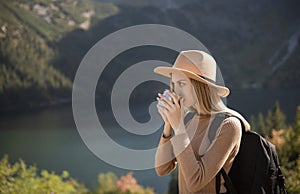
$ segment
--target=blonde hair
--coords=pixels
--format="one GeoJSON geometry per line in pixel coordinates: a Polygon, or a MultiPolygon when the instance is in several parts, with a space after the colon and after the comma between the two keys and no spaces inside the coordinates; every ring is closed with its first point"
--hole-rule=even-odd
{"type": "Polygon", "coordinates": [[[220,113],[229,113],[234,115],[241,119],[244,125],[246,130],[250,130],[250,125],[243,116],[239,113],[227,107],[224,103],[221,98],[213,87],[209,87],[208,85],[198,81],[190,78],[192,85],[193,85],[195,94],[197,98],[197,107],[196,107],[198,114],[210,115],[220,113]]]}

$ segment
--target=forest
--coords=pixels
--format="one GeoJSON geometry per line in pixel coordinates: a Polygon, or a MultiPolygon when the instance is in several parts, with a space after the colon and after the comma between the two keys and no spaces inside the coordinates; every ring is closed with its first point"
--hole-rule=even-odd
{"type": "MultiPolygon", "coordinates": [[[[42,108],[46,109],[59,104],[70,104],[74,77],[81,60],[92,46],[103,37],[122,28],[140,24],[160,24],[172,26],[186,31],[202,41],[214,55],[223,74],[226,85],[233,90],[268,89],[298,91],[300,86],[300,73],[299,69],[300,53],[299,39],[300,35],[300,14],[299,10],[300,2],[296,0],[248,0],[244,1],[232,0],[228,2],[215,0],[203,1],[185,0],[187,1],[173,0],[157,1],[143,0],[124,3],[126,1],[86,0],[0,0],[0,115],[14,114],[42,108]]],[[[16,162],[11,162],[9,152],[0,159],[0,193],[7,194],[56,193],[117,194],[151,194],[156,192],[154,188],[145,187],[139,184],[132,172],[119,177],[111,172],[99,173],[97,184],[94,188],[89,188],[79,181],[73,178],[69,171],[56,172],[40,169],[38,165],[27,164],[21,159],[16,162]]],[[[284,113],[280,107],[286,104],[276,102],[266,113],[262,112],[250,118],[252,129],[276,145],[284,175],[288,193],[295,194],[300,193],[300,105],[292,112],[284,113]],[[287,118],[287,115],[295,115],[295,118],[287,118]]],[[[117,56],[109,75],[104,75],[99,82],[102,86],[97,92],[109,100],[113,81],[110,75],[118,75],[124,63],[133,64],[143,60],[156,59],[172,62],[172,57],[165,57],[169,53],[160,48],[149,50],[142,48],[137,53],[135,48],[121,56],[117,56]]],[[[172,194],[176,191],[177,177],[175,172],[169,185],[169,193],[172,194]]],[[[147,90],[134,95],[139,96],[143,95],[152,97],[153,91],[147,90]]]]}

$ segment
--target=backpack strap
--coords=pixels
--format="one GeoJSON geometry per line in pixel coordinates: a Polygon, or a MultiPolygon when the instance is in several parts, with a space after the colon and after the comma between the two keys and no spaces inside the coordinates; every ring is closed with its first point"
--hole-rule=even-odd
{"type": "Polygon", "coordinates": [[[271,151],[271,155],[273,158],[273,160],[272,160],[275,164],[277,172],[276,177],[277,181],[275,185],[274,183],[272,186],[272,191],[276,191],[278,188],[280,194],[287,194],[287,192],[285,186],[285,178],[281,170],[278,155],[276,153],[276,149],[272,144],[270,145],[271,151]]]}
{"type": "Polygon", "coordinates": [[[208,138],[211,144],[212,142],[216,136],[216,133],[218,129],[221,125],[222,123],[226,118],[233,117],[237,118],[240,122],[242,127],[242,133],[246,132],[245,127],[241,119],[238,117],[229,113],[219,113],[215,115],[215,117],[212,122],[209,129],[208,134],[208,138]]]}
{"type": "Polygon", "coordinates": [[[230,178],[227,174],[225,170],[223,169],[225,168],[221,168],[220,172],[217,174],[216,179],[216,190],[217,194],[220,194],[220,188],[221,178],[221,174],[223,177],[225,182],[225,186],[227,190],[227,194],[229,192],[231,194],[238,194],[230,178]]]}
{"type": "MultiPolygon", "coordinates": [[[[235,117],[239,119],[241,123],[242,127],[242,132],[246,131],[245,130],[245,128],[241,120],[237,117],[228,113],[219,113],[221,114],[216,114],[216,115],[210,126],[208,133],[208,138],[211,144],[216,135],[216,133],[218,129],[221,125],[223,121],[227,118],[232,117],[230,116],[235,117]]],[[[221,176],[223,176],[225,182],[225,186],[227,190],[228,193],[228,190],[230,194],[237,194],[236,190],[230,178],[224,169],[225,168],[221,168],[221,169],[216,176],[216,185],[215,183],[216,193],[219,194],[220,194],[221,180],[221,176]]]]}
{"type": "Polygon", "coordinates": [[[280,191],[280,194],[287,194],[287,190],[286,190],[284,182],[285,178],[281,170],[280,166],[278,166],[278,170],[277,179],[280,191]]]}
{"type": "Polygon", "coordinates": [[[218,174],[216,176],[215,186],[216,194],[220,194],[221,179],[221,174],[219,171],[218,174]]]}
{"type": "Polygon", "coordinates": [[[190,120],[198,113],[194,112],[189,112],[185,115],[184,120],[184,125],[186,125],[190,122],[188,121],[192,121],[190,120]]]}
{"type": "Polygon", "coordinates": [[[211,144],[214,139],[215,139],[217,131],[221,124],[224,120],[225,119],[229,117],[229,115],[220,113],[218,114],[216,114],[212,122],[211,123],[211,124],[208,131],[208,138],[211,144]]]}

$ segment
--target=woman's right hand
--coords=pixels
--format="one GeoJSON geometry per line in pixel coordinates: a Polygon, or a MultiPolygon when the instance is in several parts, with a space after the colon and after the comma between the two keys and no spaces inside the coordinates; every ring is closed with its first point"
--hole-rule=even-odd
{"type": "MultiPolygon", "coordinates": [[[[163,134],[167,137],[172,135],[172,128],[167,118],[167,117],[163,111],[163,107],[161,105],[157,104],[157,107],[158,111],[162,118],[165,124],[163,133],[165,133],[163,134]]],[[[157,101],[161,100],[159,99],[161,98],[157,97],[157,101]]]]}
{"type": "Polygon", "coordinates": [[[169,124],[167,117],[163,111],[161,106],[157,104],[157,107],[158,111],[162,118],[165,123],[165,124],[169,124]]]}
{"type": "Polygon", "coordinates": [[[158,93],[158,97],[156,99],[158,103],[157,102],[157,107],[158,111],[162,118],[165,123],[165,124],[169,124],[169,122],[166,115],[163,110],[164,108],[163,104],[165,103],[163,99],[164,98],[165,98],[162,94],[158,93]]]}

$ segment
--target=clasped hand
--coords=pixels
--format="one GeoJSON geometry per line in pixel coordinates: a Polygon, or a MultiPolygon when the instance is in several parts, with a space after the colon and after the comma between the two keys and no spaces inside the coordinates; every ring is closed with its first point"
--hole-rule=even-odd
{"type": "Polygon", "coordinates": [[[165,124],[169,124],[172,128],[173,130],[177,130],[183,123],[184,116],[183,103],[183,99],[181,98],[179,98],[179,96],[169,91],[167,91],[167,92],[171,98],[168,98],[163,95],[159,93],[157,99],[158,102],[157,107],[158,111],[162,117],[165,123],[165,124]]]}

